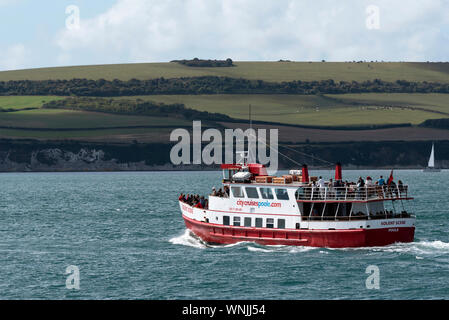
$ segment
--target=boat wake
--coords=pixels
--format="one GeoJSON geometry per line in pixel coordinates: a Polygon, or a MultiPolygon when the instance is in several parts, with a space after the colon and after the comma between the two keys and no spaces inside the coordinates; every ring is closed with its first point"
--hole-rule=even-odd
{"type": "Polygon", "coordinates": [[[188,229],[186,229],[182,235],[173,238],[169,240],[170,243],[179,245],[183,245],[202,249],[209,248],[228,248],[236,246],[239,246],[247,244],[252,244],[252,242],[238,242],[233,244],[223,245],[213,245],[206,242],[205,242],[188,229]]]}
{"type": "Polygon", "coordinates": [[[327,249],[329,250],[352,251],[359,251],[378,252],[393,253],[414,255],[416,259],[420,260],[426,258],[433,257],[441,255],[447,255],[449,252],[449,243],[438,240],[432,241],[419,241],[408,243],[396,243],[391,245],[378,247],[345,248],[339,249],[327,249]]]}
{"type": "Polygon", "coordinates": [[[373,250],[389,252],[406,253],[428,255],[442,254],[449,253],[449,243],[444,242],[439,240],[433,241],[420,241],[409,243],[400,243],[385,247],[377,247],[373,248],[373,250]]]}
{"type": "Polygon", "coordinates": [[[227,248],[239,246],[239,247],[246,246],[247,250],[251,252],[270,253],[302,253],[312,251],[316,251],[321,254],[328,254],[333,251],[349,251],[380,252],[406,254],[415,255],[416,259],[423,259],[427,257],[449,253],[449,243],[438,240],[430,241],[420,241],[409,243],[401,243],[393,244],[388,246],[376,247],[346,248],[338,249],[300,246],[268,245],[260,245],[253,242],[239,242],[234,244],[224,245],[212,245],[203,241],[192,232],[190,230],[186,229],[182,235],[173,238],[169,240],[171,244],[188,246],[200,249],[213,248],[227,248]]]}
{"type": "Polygon", "coordinates": [[[321,248],[319,248],[302,246],[258,246],[256,247],[257,244],[251,243],[255,246],[248,246],[248,250],[252,252],[277,253],[275,252],[294,253],[301,253],[319,249],[321,248]]]}
{"type": "Polygon", "coordinates": [[[247,246],[248,251],[257,252],[264,252],[268,253],[275,252],[283,252],[294,253],[307,252],[307,251],[319,249],[320,248],[306,247],[300,247],[280,245],[259,245],[255,243],[250,241],[246,241],[238,242],[233,244],[221,245],[213,245],[203,241],[192,232],[190,230],[186,229],[182,235],[172,238],[168,241],[173,244],[188,246],[201,249],[212,248],[223,248],[238,247],[247,246]]]}
{"type": "Polygon", "coordinates": [[[184,234],[181,235],[173,238],[169,240],[172,244],[188,246],[197,248],[202,249],[209,247],[207,243],[203,241],[192,232],[190,230],[186,229],[184,233],[184,234]]]}

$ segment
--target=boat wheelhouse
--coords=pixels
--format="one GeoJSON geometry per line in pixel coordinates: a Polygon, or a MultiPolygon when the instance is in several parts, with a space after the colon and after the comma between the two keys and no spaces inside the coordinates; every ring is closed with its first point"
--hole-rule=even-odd
{"type": "Polygon", "coordinates": [[[245,241],[252,241],[266,245],[293,245],[323,247],[352,247],[381,246],[399,242],[412,242],[414,238],[415,218],[406,208],[406,203],[413,199],[409,194],[408,186],[403,184],[379,185],[372,184],[366,185],[346,184],[342,182],[341,165],[336,166],[335,182],[318,180],[316,177],[309,177],[307,166],[303,166],[302,170],[291,170],[289,175],[278,177],[268,176],[265,166],[258,164],[223,164],[223,193],[209,195],[207,206],[195,205],[191,199],[180,197],[180,207],[187,228],[207,243],[227,244],[245,241]]]}

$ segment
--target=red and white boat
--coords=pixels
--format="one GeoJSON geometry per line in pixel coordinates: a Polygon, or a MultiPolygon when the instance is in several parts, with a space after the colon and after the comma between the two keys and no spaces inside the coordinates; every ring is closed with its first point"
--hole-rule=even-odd
{"type": "MultiPolygon", "coordinates": [[[[208,196],[208,207],[199,208],[180,197],[179,205],[187,228],[204,241],[213,244],[229,244],[245,241],[251,241],[264,245],[288,245],[337,248],[352,247],[382,246],[400,242],[414,242],[415,216],[406,211],[404,206],[406,202],[413,199],[408,194],[408,186],[400,184],[396,185],[373,185],[358,187],[352,184],[336,187],[328,182],[320,181],[320,186],[310,183],[316,177],[309,177],[307,166],[303,166],[302,170],[291,170],[289,175],[278,177],[268,176],[265,166],[258,164],[242,164],[223,164],[223,188],[229,192],[222,196],[208,196]],[[389,205],[391,210],[386,209],[389,205]]],[[[341,165],[337,165],[335,177],[336,181],[342,181],[341,165]]]]}

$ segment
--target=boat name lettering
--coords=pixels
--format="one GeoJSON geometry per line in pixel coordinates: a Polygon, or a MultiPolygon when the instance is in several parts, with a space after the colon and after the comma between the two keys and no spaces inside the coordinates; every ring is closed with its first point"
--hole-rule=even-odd
{"type": "Polygon", "coordinates": [[[182,210],[185,211],[190,212],[188,213],[193,213],[193,209],[187,206],[183,205],[182,206],[182,210]]]}
{"type": "Polygon", "coordinates": [[[402,220],[400,221],[387,221],[381,222],[381,225],[385,225],[383,226],[390,225],[394,225],[394,224],[398,225],[402,225],[406,224],[406,222],[402,220]]]}

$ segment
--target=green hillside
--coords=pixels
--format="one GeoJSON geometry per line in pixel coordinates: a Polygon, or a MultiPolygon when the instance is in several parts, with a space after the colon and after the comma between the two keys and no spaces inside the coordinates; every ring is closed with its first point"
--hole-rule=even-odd
{"type": "Polygon", "coordinates": [[[315,126],[341,126],[393,124],[407,123],[418,124],[428,119],[449,117],[449,105],[447,101],[447,95],[443,94],[345,94],[341,95],[308,96],[302,95],[172,95],[140,96],[135,98],[166,103],[182,103],[191,108],[203,111],[222,113],[238,119],[248,119],[248,105],[252,105],[252,118],[256,120],[292,124],[315,126]]]}
{"type": "Polygon", "coordinates": [[[44,96],[0,96],[0,111],[9,110],[17,110],[33,108],[39,108],[45,103],[55,100],[60,100],[64,97],[44,96]]]}
{"type": "MultiPolygon", "coordinates": [[[[248,106],[252,104],[252,119],[262,121],[290,125],[338,127],[373,126],[408,124],[417,125],[429,119],[449,118],[448,94],[440,93],[381,93],[386,88],[379,86],[373,93],[321,94],[272,94],[268,86],[269,94],[154,94],[143,96],[118,96],[110,99],[125,99],[128,107],[138,103],[137,99],[170,105],[180,104],[190,109],[225,115],[248,122],[248,106]]],[[[439,84],[449,84],[449,63],[400,63],[268,62],[234,62],[234,67],[190,67],[175,63],[157,63],[87,66],[21,70],[0,72],[0,81],[15,80],[49,80],[82,78],[112,80],[116,78],[123,80],[138,79],[191,77],[208,75],[276,82],[297,80],[312,81],[332,79],[336,81],[344,80],[348,82],[381,79],[395,84],[396,80],[416,81],[422,84],[426,82],[439,82],[433,87],[438,91],[439,84]]],[[[191,118],[180,118],[176,115],[138,114],[130,108],[121,114],[117,113],[117,106],[105,104],[102,110],[86,109],[81,99],[73,96],[88,82],[91,89],[96,86],[89,81],[76,81],[71,90],[63,91],[45,91],[49,94],[71,95],[73,99],[80,99],[78,107],[70,110],[59,101],[67,97],[46,95],[26,96],[10,96],[6,94],[38,94],[42,91],[3,91],[4,96],[0,96],[0,138],[77,139],[94,139],[104,141],[131,141],[138,140],[168,142],[170,131],[175,127],[191,127],[191,118]],[[51,109],[41,109],[51,101],[56,101],[51,109]]],[[[375,134],[359,131],[343,132],[337,130],[331,134],[327,130],[303,131],[275,125],[283,129],[282,137],[286,140],[297,139],[305,140],[309,133],[318,141],[360,140],[363,135],[371,140],[375,139],[375,134]],[[291,137],[298,134],[302,137],[291,137]]],[[[379,134],[379,140],[397,134],[400,139],[414,139],[424,136],[437,139],[445,135],[444,130],[413,128],[379,134]]],[[[216,127],[234,127],[239,124],[217,120],[216,127]]],[[[26,88],[31,82],[24,81],[13,85],[18,89],[26,88]]],[[[113,89],[110,94],[125,92],[113,89]]],[[[102,95],[100,91],[90,97],[96,100],[95,95],[102,95]]],[[[43,85],[51,88],[52,82],[43,85]]],[[[67,84],[61,83],[59,90],[67,84]]],[[[289,84],[277,84],[283,87],[289,84]]],[[[128,84],[121,84],[125,89],[128,84]]]]}
{"type": "Polygon", "coordinates": [[[112,79],[128,80],[133,78],[138,79],[191,77],[208,75],[271,81],[283,81],[302,80],[307,81],[332,79],[336,81],[360,81],[378,79],[388,81],[405,80],[449,83],[449,63],[427,63],[367,62],[363,63],[349,62],[234,62],[235,67],[219,68],[210,68],[190,67],[175,63],[152,63],[82,66],[32,69],[0,72],[0,81],[17,80],[33,80],[66,79],[81,78],[114,80],[112,79]]]}

